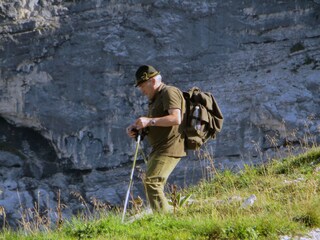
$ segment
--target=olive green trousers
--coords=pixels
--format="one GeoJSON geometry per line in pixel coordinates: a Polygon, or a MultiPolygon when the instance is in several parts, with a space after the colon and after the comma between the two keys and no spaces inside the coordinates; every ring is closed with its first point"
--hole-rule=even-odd
{"type": "Polygon", "coordinates": [[[147,168],[145,182],[145,188],[147,197],[149,201],[151,207],[153,211],[164,213],[170,212],[170,207],[164,193],[164,187],[166,183],[169,176],[177,165],[181,158],[171,157],[152,154],[149,159],[147,163],[147,168]]]}

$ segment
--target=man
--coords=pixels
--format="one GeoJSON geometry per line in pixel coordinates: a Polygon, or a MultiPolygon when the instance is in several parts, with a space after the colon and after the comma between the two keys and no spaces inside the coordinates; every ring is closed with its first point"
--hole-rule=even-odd
{"type": "Polygon", "coordinates": [[[145,183],[146,189],[146,194],[151,206],[154,211],[165,213],[169,212],[169,205],[164,193],[164,187],[169,176],[182,157],[186,155],[184,144],[183,125],[185,110],[185,103],[182,92],[177,88],[172,86],[168,86],[163,83],[160,73],[152,66],[143,65],[139,67],[136,73],[136,85],[149,100],[149,109],[147,117],[140,117],[131,125],[127,129],[127,133],[131,138],[135,138],[138,130],[148,130],[147,138],[152,148],[151,152],[148,159],[147,166],[145,183]]]}

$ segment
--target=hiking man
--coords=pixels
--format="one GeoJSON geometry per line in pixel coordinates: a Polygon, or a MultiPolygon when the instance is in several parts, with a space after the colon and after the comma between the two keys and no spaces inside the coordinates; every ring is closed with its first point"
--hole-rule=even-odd
{"type": "Polygon", "coordinates": [[[136,73],[136,85],[149,100],[149,108],[147,117],[140,117],[131,125],[127,129],[127,133],[131,138],[135,138],[138,130],[148,131],[147,138],[152,148],[152,150],[148,158],[145,183],[147,197],[153,210],[157,212],[166,213],[170,211],[169,205],[164,193],[164,187],[169,176],[183,156],[186,156],[183,131],[183,123],[185,111],[185,103],[182,92],[176,87],[166,85],[162,82],[162,78],[159,72],[152,66],[143,65],[139,67],[136,73]]]}

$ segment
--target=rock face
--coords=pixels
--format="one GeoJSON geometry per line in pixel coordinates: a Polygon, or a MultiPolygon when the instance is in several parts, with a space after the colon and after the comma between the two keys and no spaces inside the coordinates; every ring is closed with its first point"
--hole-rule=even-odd
{"type": "MultiPolygon", "coordinates": [[[[245,163],[259,163],[279,152],[288,144],[319,143],[320,119],[320,1],[225,1],[221,0],[209,1],[146,0],[130,1],[76,0],[72,1],[50,0],[2,0],[0,4],[0,162],[0,203],[6,210],[8,219],[18,219],[21,215],[16,209],[32,208],[35,201],[41,199],[42,208],[55,208],[59,189],[61,190],[61,201],[70,207],[63,212],[69,216],[81,209],[75,195],[80,194],[88,203],[94,198],[117,205],[123,201],[128,182],[135,142],[126,137],[125,127],[146,111],[147,101],[133,86],[135,70],[142,64],[151,64],[160,70],[165,82],[179,87],[184,90],[197,86],[214,94],[225,117],[223,130],[215,141],[209,142],[207,150],[213,157],[197,162],[198,156],[192,154],[180,163],[170,181],[181,185],[193,183],[211,174],[209,169],[213,162],[220,167],[240,167],[245,163]]],[[[134,192],[143,196],[143,188],[137,175],[134,192]]],[[[148,152],[148,146],[144,143],[144,150],[148,152]]]]}

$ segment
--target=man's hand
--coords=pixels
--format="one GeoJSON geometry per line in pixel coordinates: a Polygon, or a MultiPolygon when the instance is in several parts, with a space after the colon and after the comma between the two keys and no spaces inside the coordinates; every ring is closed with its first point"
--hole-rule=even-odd
{"type": "Polygon", "coordinates": [[[143,128],[147,127],[151,119],[146,117],[141,117],[137,119],[134,124],[136,126],[137,130],[143,129],[143,128]]]}
{"type": "Polygon", "coordinates": [[[135,125],[131,125],[126,129],[127,131],[127,135],[131,138],[136,138],[138,133],[138,130],[135,125]]]}

